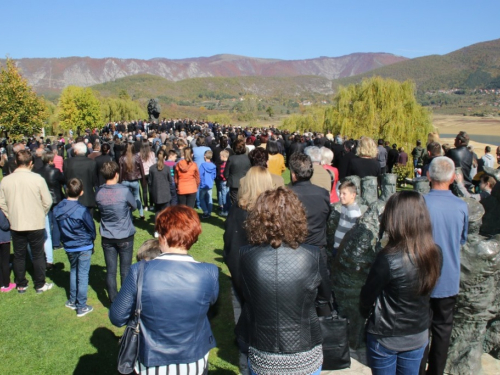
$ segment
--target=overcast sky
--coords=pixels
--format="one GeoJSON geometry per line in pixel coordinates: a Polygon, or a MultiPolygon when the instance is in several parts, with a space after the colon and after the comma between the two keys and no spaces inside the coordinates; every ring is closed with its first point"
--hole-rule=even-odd
{"type": "Polygon", "coordinates": [[[500,0],[474,1],[407,0],[391,1],[320,1],[308,0],[268,1],[206,0],[162,1],[100,0],[14,1],[2,0],[0,4],[0,58],[91,56],[95,58],[110,57],[148,59],[159,57],[174,59],[207,56],[224,53],[256,57],[286,59],[303,59],[323,56],[336,57],[358,52],[385,52],[410,58],[434,54],[445,54],[475,43],[500,38],[500,0]]]}

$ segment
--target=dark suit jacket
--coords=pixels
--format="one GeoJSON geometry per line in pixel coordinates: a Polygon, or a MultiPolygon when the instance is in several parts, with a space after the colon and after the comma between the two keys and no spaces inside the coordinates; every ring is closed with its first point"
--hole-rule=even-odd
{"type": "Polygon", "coordinates": [[[106,181],[100,172],[100,170],[105,162],[110,162],[114,160],[110,154],[105,154],[107,155],[100,155],[98,156],[94,159],[96,163],[96,180],[97,184],[96,187],[103,185],[106,181]]]}
{"type": "Polygon", "coordinates": [[[227,180],[227,184],[230,188],[234,188],[238,189],[240,185],[240,179],[245,176],[247,172],[251,166],[249,158],[246,154],[241,154],[239,155],[233,155],[229,157],[224,170],[224,176],[227,180]]]}
{"type": "Polygon", "coordinates": [[[303,205],[305,209],[307,217],[308,234],[304,242],[306,244],[322,247],[326,246],[327,242],[326,237],[326,225],[330,212],[330,195],[328,191],[323,188],[314,185],[309,181],[298,181],[289,186],[292,191],[296,194],[303,205]]]}
{"type": "Polygon", "coordinates": [[[75,155],[74,157],[64,160],[63,169],[67,182],[73,178],[78,178],[82,180],[84,193],[79,199],[80,203],[88,208],[92,208],[96,205],[94,187],[97,183],[96,165],[95,161],[83,155],[75,155]]]}

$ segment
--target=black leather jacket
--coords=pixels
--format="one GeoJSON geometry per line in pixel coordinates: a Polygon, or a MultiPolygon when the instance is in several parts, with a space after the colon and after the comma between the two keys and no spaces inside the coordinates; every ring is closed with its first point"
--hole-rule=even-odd
{"type": "Polygon", "coordinates": [[[368,317],[367,332],[378,335],[389,336],[399,336],[415,334],[425,331],[429,326],[430,310],[429,305],[430,295],[421,296],[416,293],[418,278],[417,267],[401,252],[389,253],[383,250],[377,255],[360,295],[360,309],[363,316],[368,317]]]}
{"type": "Polygon", "coordinates": [[[462,169],[464,180],[470,184],[472,180],[470,176],[473,160],[473,154],[464,146],[462,146],[457,148],[451,149],[448,152],[447,156],[454,161],[455,167],[459,167],[462,169]]]}
{"type": "Polygon", "coordinates": [[[328,301],[331,297],[330,283],[328,277],[326,267],[320,255],[318,247],[303,244],[296,249],[292,249],[283,245],[275,250],[270,245],[254,246],[245,246],[240,249],[240,276],[245,302],[241,315],[236,328],[238,339],[255,348],[263,351],[275,353],[295,353],[309,350],[323,342],[315,305],[316,298],[328,301]]]}
{"type": "Polygon", "coordinates": [[[45,164],[35,172],[39,174],[43,177],[46,182],[53,201],[52,207],[56,206],[60,202],[64,199],[64,195],[62,191],[62,187],[66,182],[64,175],[56,168],[52,165],[45,164]]]}

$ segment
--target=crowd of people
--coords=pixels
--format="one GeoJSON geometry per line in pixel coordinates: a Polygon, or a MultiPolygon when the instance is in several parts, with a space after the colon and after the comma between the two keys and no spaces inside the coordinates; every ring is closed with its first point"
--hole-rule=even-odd
{"type": "Polygon", "coordinates": [[[27,292],[26,259],[29,253],[33,264],[33,282],[36,293],[45,293],[54,286],[45,279],[46,270],[53,269],[53,249],[65,248],[71,268],[69,295],[65,306],[83,317],[94,309],[87,302],[88,277],[96,234],[94,218],[98,221],[106,267],[106,287],[111,304],[110,319],[117,326],[125,325],[135,312],[140,262],[145,262],[142,288],[141,343],[136,373],[208,373],[208,351],[217,345],[207,317],[219,294],[217,266],[196,262],[188,252],[201,234],[201,220],[209,220],[214,214],[213,194],[217,197],[218,216],[225,218],[224,259],[230,271],[235,294],[243,308],[235,331],[240,350],[247,355],[251,374],[319,374],[323,362],[322,341],[316,306],[333,300],[328,258],[337,256],[344,237],[362,215],[356,200],[358,190],[345,176],[376,177],[392,172],[395,166],[413,162],[416,176],[428,176],[432,189],[428,195],[405,191],[394,194],[388,201],[380,224],[389,241],[376,259],[360,295],[360,307],[367,318],[367,358],[373,374],[443,374],[460,276],[460,247],[467,238],[467,205],[448,189],[454,180],[471,197],[482,200],[495,185],[495,179],[481,174],[484,167],[494,166],[489,146],[480,160],[468,147],[469,136],[461,131],[455,139],[455,148],[446,149],[432,133],[424,149],[419,140],[409,158],[403,148],[386,140],[366,137],[355,140],[329,133],[292,133],[274,128],[244,128],[183,119],[170,119],[157,123],[144,121],[112,123],[73,139],[60,135],[51,141],[33,138],[17,143],[4,141],[0,163],[4,173],[0,186],[0,270],[1,292],[27,292]],[[144,211],[154,211],[154,238],[139,248],[138,263],[133,265],[135,220],[146,220],[144,211]],[[341,203],[341,215],[332,248],[327,245],[326,228],[333,204],[341,203]],[[10,241],[13,245],[14,284],[10,280],[10,241]],[[286,187],[282,176],[288,166],[291,184],[286,187]],[[121,288],[116,284],[119,263],[121,288]],[[137,219],[131,213],[139,210],[137,219]]]}

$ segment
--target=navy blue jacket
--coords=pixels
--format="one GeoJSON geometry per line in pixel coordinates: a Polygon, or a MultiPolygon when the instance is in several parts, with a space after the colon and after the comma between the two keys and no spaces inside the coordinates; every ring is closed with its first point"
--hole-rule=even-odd
{"type": "Polygon", "coordinates": [[[54,215],[60,230],[61,240],[67,252],[71,252],[91,250],[93,248],[96,235],[95,225],[89,210],[77,201],[63,199],[53,210],[54,215]]]}
{"type": "MultiPolygon", "coordinates": [[[[216,302],[219,290],[218,275],[218,268],[212,264],[195,262],[191,256],[165,253],[145,264],[143,283],[139,359],[141,363],[149,367],[173,364],[185,364],[194,362],[200,359],[216,345],[207,316],[208,308],[216,302]]],[[[133,264],[118,295],[110,308],[109,315],[111,322],[118,327],[124,326],[135,312],[137,289],[137,277],[140,263],[133,264]]]]}
{"type": "Polygon", "coordinates": [[[0,243],[6,243],[11,241],[10,226],[10,224],[4,213],[0,209],[0,243]]]}

